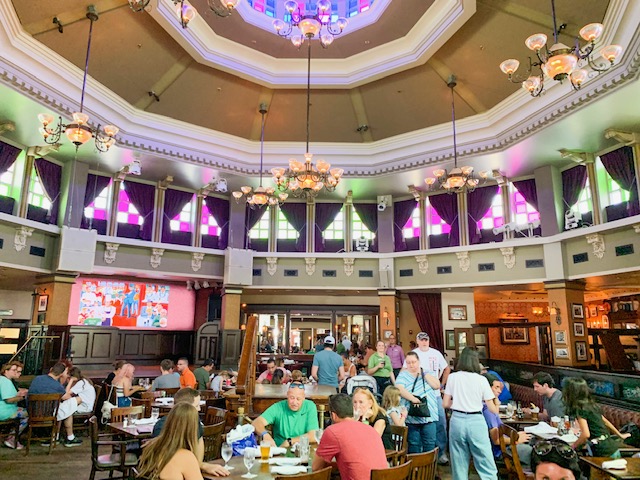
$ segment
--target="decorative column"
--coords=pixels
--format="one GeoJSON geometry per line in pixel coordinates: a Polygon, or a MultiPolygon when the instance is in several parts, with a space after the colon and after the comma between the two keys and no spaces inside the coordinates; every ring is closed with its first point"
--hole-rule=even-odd
{"type": "Polygon", "coordinates": [[[503,213],[502,217],[503,221],[503,226],[510,222],[512,208],[510,190],[512,188],[514,188],[510,182],[500,185],[500,192],[502,199],[503,209],[503,213]]]}
{"type": "Polygon", "coordinates": [[[350,189],[345,200],[344,213],[344,252],[353,252],[353,201],[352,192],[350,189]]]}
{"type": "Polygon", "coordinates": [[[427,216],[426,197],[424,193],[418,190],[413,185],[409,185],[409,192],[413,194],[414,197],[418,204],[420,223],[419,250],[426,250],[428,247],[428,239],[426,218],[427,216]]]}
{"type": "Polygon", "coordinates": [[[64,275],[56,274],[54,275],[47,275],[37,276],[34,285],[36,288],[36,295],[33,296],[35,304],[33,310],[32,324],[61,325],[68,325],[69,307],[71,300],[71,290],[76,281],[76,275],[64,275]],[[46,306],[44,311],[39,311],[40,297],[47,296],[46,306]]]}
{"type": "Polygon", "coordinates": [[[163,226],[165,221],[164,214],[164,207],[166,191],[168,187],[173,181],[173,176],[168,176],[163,180],[162,180],[157,183],[155,209],[156,214],[154,218],[154,225],[152,239],[153,242],[162,242],[162,237],[163,226]]]}
{"type": "Polygon", "coordinates": [[[268,206],[269,224],[268,252],[277,252],[277,247],[278,227],[277,229],[278,222],[277,222],[279,210],[279,205],[268,206]]]}
{"type": "Polygon", "coordinates": [[[456,193],[457,197],[458,213],[458,219],[460,246],[465,246],[469,245],[469,232],[467,218],[467,197],[466,192],[456,193]]]}
{"type": "Polygon", "coordinates": [[[28,207],[28,197],[31,178],[34,168],[35,152],[38,147],[29,147],[27,151],[20,193],[18,216],[21,218],[26,218],[28,207]]]}
{"type": "Polygon", "coordinates": [[[306,203],[306,251],[311,253],[315,252],[315,237],[316,233],[315,224],[315,199],[311,197],[308,197],[306,203]]]}
{"type": "Polygon", "coordinates": [[[589,343],[584,312],[584,292],[585,286],[584,282],[560,280],[558,281],[545,283],[545,287],[548,293],[550,316],[552,351],[555,366],[563,366],[584,367],[590,364],[590,356],[589,343]],[[582,329],[577,329],[584,334],[580,336],[575,335],[576,330],[574,326],[577,322],[582,324],[582,329]],[[579,361],[578,357],[582,353],[586,354],[579,361]]]}
{"type": "Polygon", "coordinates": [[[121,172],[117,172],[113,178],[113,186],[110,201],[109,215],[108,228],[107,232],[109,236],[117,236],[117,220],[119,196],[122,187],[122,183],[127,175],[121,172]]]}
{"type": "Polygon", "coordinates": [[[202,241],[202,235],[200,225],[201,220],[202,216],[204,199],[209,193],[204,191],[206,189],[201,189],[197,192],[196,205],[196,212],[195,219],[193,227],[194,234],[192,238],[192,246],[197,247],[201,247],[202,241]]]}
{"type": "Polygon", "coordinates": [[[240,323],[241,309],[242,303],[241,301],[243,292],[241,288],[231,287],[227,287],[225,286],[222,291],[221,330],[230,329],[240,329],[240,323]]]}

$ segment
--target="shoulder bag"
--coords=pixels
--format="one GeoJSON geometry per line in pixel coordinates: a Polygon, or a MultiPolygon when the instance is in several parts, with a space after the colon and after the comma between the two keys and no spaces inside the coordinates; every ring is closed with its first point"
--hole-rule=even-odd
{"type": "MultiPolygon", "coordinates": [[[[420,404],[416,404],[412,403],[408,411],[408,416],[419,417],[429,417],[430,414],[427,402],[427,396],[423,397],[416,397],[420,399],[420,404]]],[[[426,386],[424,378],[424,373],[421,367],[420,376],[422,379],[424,389],[426,392],[426,386]]],[[[419,377],[416,377],[411,392],[413,393],[419,377]]]]}

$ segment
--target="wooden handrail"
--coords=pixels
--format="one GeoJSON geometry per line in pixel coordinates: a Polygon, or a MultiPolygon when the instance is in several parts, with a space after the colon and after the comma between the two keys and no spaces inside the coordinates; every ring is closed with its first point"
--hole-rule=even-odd
{"type": "Polygon", "coordinates": [[[253,315],[248,318],[247,322],[239,365],[236,392],[240,397],[240,404],[244,404],[245,413],[253,413],[253,403],[252,399],[255,387],[255,364],[256,360],[257,316],[253,315]]]}

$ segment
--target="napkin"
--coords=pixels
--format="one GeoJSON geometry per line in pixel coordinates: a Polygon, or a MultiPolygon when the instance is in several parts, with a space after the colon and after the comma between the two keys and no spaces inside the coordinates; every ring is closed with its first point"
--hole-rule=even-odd
{"type": "MultiPolygon", "coordinates": [[[[271,447],[270,452],[270,456],[281,455],[286,453],[286,448],[276,447],[271,447]]],[[[261,457],[260,447],[247,447],[247,449],[253,452],[255,457],[261,457]]]]}
{"type": "Polygon", "coordinates": [[[138,434],[152,433],[153,431],[154,426],[152,425],[137,425],[135,428],[138,434]]]}
{"type": "Polygon", "coordinates": [[[541,435],[557,433],[557,428],[551,426],[545,422],[540,422],[536,425],[530,426],[524,428],[525,433],[530,433],[536,435],[541,435]]]}
{"type": "Polygon", "coordinates": [[[271,474],[291,475],[303,473],[307,473],[307,467],[303,466],[297,466],[290,465],[286,466],[275,466],[271,468],[271,474]]]}
{"type": "Polygon", "coordinates": [[[606,461],[602,463],[602,468],[607,469],[621,469],[623,470],[627,468],[627,460],[625,459],[616,459],[614,460],[606,461]]]}
{"type": "Polygon", "coordinates": [[[145,418],[135,421],[135,425],[153,425],[155,424],[157,420],[155,420],[152,418],[145,418]]]}
{"type": "Polygon", "coordinates": [[[272,465],[286,466],[289,465],[298,465],[301,463],[301,459],[297,457],[281,457],[279,458],[273,458],[269,459],[268,463],[272,465]]]}
{"type": "Polygon", "coordinates": [[[577,441],[578,437],[574,434],[570,433],[566,434],[565,434],[559,437],[559,439],[568,444],[572,444],[577,441]]]}

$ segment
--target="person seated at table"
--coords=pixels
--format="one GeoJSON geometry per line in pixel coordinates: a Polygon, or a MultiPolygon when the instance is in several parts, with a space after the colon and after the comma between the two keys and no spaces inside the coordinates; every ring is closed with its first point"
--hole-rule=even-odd
{"type": "Polygon", "coordinates": [[[342,393],[346,393],[346,384],[349,378],[353,377],[353,376],[357,375],[357,368],[355,364],[351,361],[349,356],[349,352],[343,351],[341,355],[343,361],[343,365],[345,373],[345,377],[343,379],[339,384],[339,391],[342,393]]]}
{"type": "Polygon", "coordinates": [[[336,394],[329,397],[329,405],[332,424],[326,428],[316,451],[312,464],[312,471],[317,471],[335,463],[339,471],[341,480],[369,480],[373,469],[384,469],[388,468],[385,450],[381,437],[375,434],[370,426],[354,420],[354,406],[351,398],[345,394],[336,394]]]}
{"type": "Polygon", "coordinates": [[[354,419],[372,426],[377,433],[381,436],[385,449],[394,449],[389,422],[385,410],[381,408],[371,391],[365,388],[357,388],[354,392],[352,398],[354,413],[354,419]]]}
{"type": "Polygon", "coordinates": [[[106,385],[111,385],[115,376],[119,373],[122,368],[127,362],[126,362],[122,360],[117,361],[113,363],[114,370],[108,374],[106,378],[104,379],[102,383],[106,385]]]}
{"type": "Polygon", "coordinates": [[[282,371],[283,370],[278,369],[277,368],[272,377],[270,384],[275,385],[279,385],[283,384],[284,375],[282,371]]]}
{"type": "Polygon", "coordinates": [[[257,436],[271,446],[278,446],[287,448],[298,442],[301,436],[307,435],[311,444],[315,442],[314,432],[319,428],[317,408],[313,401],[305,399],[305,388],[302,382],[291,382],[287,391],[287,399],[273,404],[257,418],[252,423],[257,436]],[[273,435],[266,430],[267,425],[273,425],[273,435]]]}
{"type": "Polygon", "coordinates": [[[203,362],[202,366],[194,370],[193,372],[197,382],[197,388],[200,392],[208,389],[210,382],[209,378],[212,371],[215,367],[213,359],[209,358],[203,362]]]}
{"type": "MultiPolygon", "coordinates": [[[[494,458],[498,459],[502,458],[502,453],[500,445],[499,428],[503,423],[498,414],[490,411],[485,404],[482,409],[482,413],[489,429],[489,436],[491,440],[494,458]]],[[[531,438],[531,434],[523,432],[518,432],[519,438],[516,446],[518,455],[522,464],[526,465],[530,465],[531,452],[532,448],[528,443],[531,438]]],[[[492,391],[497,396],[494,400],[496,405],[500,405],[499,395],[503,388],[503,383],[499,378],[492,374],[487,373],[483,374],[491,386],[492,391]]],[[[510,438],[505,436],[504,440],[506,445],[510,445],[510,438]]]]}
{"type": "Polygon", "coordinates": [[[611,422],[604,417],[600,408],[593,398],[589,386],[583,378],[568,378],[564,384],[563,394],[566,414],[577,420],[581,434],[571,447],[575,450],[588,444],[591,450],[591,454],[596,457],[607,457],[620,458],[619,448],[627,447],[622,440],[629,437],[630,433],[621,434],[611,422]]]}
{"type": "MultiPolygon", "coordinates": [[[[161,436],[165,429],[171,429],[169,422],[170,414],[175,410],[178,405],[185,404],[189,405],[195,408],[196,412],[199,412],[201,408],[200,403],[201,398],[200,392],[194,389],[188,387],[179,390],[174,396],[174,403],[169,415],[161,417],[155,424],[152,433],[152,438],[156,438],[161,436]]],[[[204,426],[197,416],[196,444],[193,451],[199,463],[202,472],[216,476],[225,476],[229,475],[229,471],[218,465],[203,462],[204,456],[204,442],[203,438],[204,430],[204,426]]]]}
{"type": "Polygon", "coordinates": [[[386,412],[390,424],[398,426],[406,426],[407,408],[401,405],[401,396],[399,388],[395,386],[390,386],[385,389],[383,396],[382,407],[386,412]]]}
{"type": "Polygon", "coordinates": [[[303,375],[302,371],[298,370],[293,370],[291,373],[291,379],[289,383],[297,382],[302,383],[307,383],[308,379],[303,375]]]}
{"type": "Polygon", "coordinates": [[[276,363],[274,358],[268,358],[266,365],[266,369],[259,376],[255,382],[261,384],[265,384],[271,383],[272,378],[274,373],[277,369],[276,363]]]}
{"type": "Polygon", "coordinates": [[[140,391],[146,391],[144,387],[138,385],[134,386],[132,385],[135,371],[135,367],[131,364],[127,363],[122,366],[120,373],[115,376],[112,385],[116,393],[117,407],[127,407],[131,405],[131,396],[140,391]]]}
{"type": "MultiPolygon", "coordinates": [[[[532,385],[535,392],[539,395],[543,397],[543,410],[539,414],[540,421],[546,421],[553,417],[563,418],[565,414],[565,405],[563,401],[563,393],[559,389],[555,388],[555,383],[553,377],[549,374],[545,372],[539,372],[532,378],[532,385]]],[[[525,414],[531,414],[531,409],[526,407],[522,409],[525,414]]]]}
{"type": "Polygon", "coordinates": [[[189,360],[185,357],[180,357],[176,365],[176,368],[180,376],[179,379],[181,388],[187,388],[185,387],[196,388],[197,381],[194,373],[190,370],[189,365],[189,360]]]}
{"type": "Polygon", "coordinates": [[[74,367],[69,370],[69,375],[70,379],[66,388],[66,393],[62,396],[57,413],[57,418],[58,422],[63,422],[67,437],[61,441],[65,447],[72,447],[82,445],[82,440],[76,438],[73,432],[73,415],[76,413],[92,413],[96,399],[95,389],[91,381],[83,376],[81,371],[78,367],[74,367]]]}
{"type": "Polygon", "coordinates": [[[173,361],[169,359],[164,359],[160,364],[161,375],[155,378],[152,383],[151,387],[151,391],[156,391],[157,389],[180,388],[180,382],[179,377],[173,374],[175,366],[173,361]]]}
{"type": "Polygon", "coordinates": [[[509,384],[503,380],[501,376],[496,372],[492,370],[487,366],[486,366],[481,363],[480,362],[481,374],[491,374],[497,378],[502,384],[502,391],[499,398],[502,405],[507,404],[513,398],[510,392],[509,384]]]}
{"type": "Polygon", "coordinates": [[[577,453],[566,443],[559,439],[537,441],[531,456],[531,468],[535,476],[535,480],[579,480],[583,476],[579,465],[577,453]]]}
{"type": "MultiPolygon", "coordinates": [[[[0,374],[0,421],[5,421],[18,418],[20,422],[18,436],[26,427],[28,423],[28,414],[26,408],[20,407],[16,404],[24,399],[27,394],[28,390],[23,388],[15,388],[14,381],[20,378],[23,368],[23,363],[14,360],[3,365],[0,374]]],[[[23,447],[15,436],[13,434],[5,439],[4,445],[10,448],[22,449],[23,447]]]]}
{"type": "Polygon", "coordinates": [[[223,384],[228,381],[231,377],[229,372],[225,370],[226,371],[222,371],[217,375],[212,375],[210,382],[210,389],[217,393],[221,392],[223,388],[223,384]]]}

